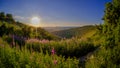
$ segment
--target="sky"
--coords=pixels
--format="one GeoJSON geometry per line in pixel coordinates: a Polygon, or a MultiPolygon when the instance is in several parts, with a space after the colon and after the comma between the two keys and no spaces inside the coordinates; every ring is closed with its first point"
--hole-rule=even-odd
{"type": "Polygon", "coordinates": [[[39,17],[40,19],[40,21],[39,26],[44,27],[48,27],[65,26],[81,26],[88,25],[99,24],[103,22],[102,20],[101,20],[104,14],[105,6],[105,5],[107,2],[111,2],[111,0],[0,0],[0,12],[3,12],[13,14],[14,17],[16,21],[21,21],[19,22],[27,23],[31,24],[31,18],[35,17],[39,17]]]}

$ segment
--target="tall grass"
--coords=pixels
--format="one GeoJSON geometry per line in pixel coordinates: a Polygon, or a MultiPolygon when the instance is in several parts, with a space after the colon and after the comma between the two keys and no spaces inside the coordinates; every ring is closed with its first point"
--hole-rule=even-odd
{"type": "Polygon", "coordinates": [[[65,58],[61,56],[57,56],[56,54],[54,55],[49,55],[46,51],[46,54],[43,54],[43,52],[31,52],[25,48],[21,48],[23,49],[21,50],[17,48],[11,48],[8,46],[1,47],[0,45],[0,68],[78,68],[78,61],[75,57],[74,59],[70,58],[65,59],[65,58]]]}
{"type": "Polygon", "coordinates": [[[92,51],[96,48],[92,42],[86,41],[88,42],[82,41],[79,39],[71,39],[67,40],[55,41],[50,41],[46,40],[48,41],[42,41],[44,42],[38,41],[32,42],[28,40],[28,41],[25,46],[30,50],[40,52],[42,48],[44,54],[47,50],[50,55],[51,53],[50,54],[52,47],[53,49],[53,46],[56,51],[57,56],[58,55],[61,55],[67,57],[77,57],[77,58],[85,55],[91,51],[92,51]]]}
{"type": "MultiPolygon", "coordinates": [[[[11,48],[10,45],[5,44],[5,45],[1,46],[0,47],[0,68],[78,68],[80,67],[79,63],[79,59],[77,58],[81,58],[80,57],[85,55],[91,51],[93,51],[95,48],[94,44],[91,42],[86,42],[82,41],[79,39],[73,39],[57,41],[40,40],[37,40],[36,42],[36,38],[34,42],[33,38],[31,42],[30,40],[26,41],[26,42],[25,46],[21,48],[18,46],[19,47],[15,47],[11,48]]],[[[5,43],[1,42],[1,44],[3,44],[5,43]]]]}

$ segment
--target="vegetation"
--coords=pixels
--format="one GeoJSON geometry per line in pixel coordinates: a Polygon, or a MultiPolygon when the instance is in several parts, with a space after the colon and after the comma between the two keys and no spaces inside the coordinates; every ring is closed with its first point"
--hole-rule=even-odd
{"type": "Polygon", "coordinates": [[[41,41],[36,41],[38,40],[33,41],[35,40],[29,41],[29,39],[25,46],[30,50],[32,49],[34,51],[41,52],[41,48],[45,54],[46,51],[48,51],[49,55],[51,51],[51,48],[54,48],[56,50],[56,54],[60,56],[60,55],[66,57],[66,58],[69,57],[74,57],[78,58],[83,56],[94,50],[96,50],[94,49],[98,47],[96,46],[91,42],[87,41],[89,42],[83,41],[82,41],[79,39],[71,39],[67,40],[55,41],[46,41],[48,40],[41,41]]]}
{"type": "MultiPolygon", "coordinates": [[[[43,29],[39,27],[38,26],[37,31],[36,33],[36,28],[31,26],[26,25],[19,22],[15,22],[15,21],[12,16],[11,14],[6,14],[5,16],[4,12],[1,12],[0,15],[0,30],[1,28],[0,33],[0,37],[2,37],[6,40],[8,40],[8,43],[11,43],[13,38],[15,39],[13,40],[15,40],[17,44],[21,45],[20,42],[23,41],[24,43],[24,40],[31,38],[46,39],[51,40],[55,40],[59,39],[59,38],[51,34],[43,29]],[[11,40],[11,41],[9,40],[10,38],[11,40]]],[[[24,45],[23,43],[22,45],[24,45]]]]}
{"type": "Polygon", "coordinates": [[[36,31],[35,27],[32,27],[15,21],[10,13],[5,15],[2,11],[0,14],[0,68],[47,68],[120,68],[120,42],[120,4],[119,0],[113,0],[113,1],[106,4],[106,7],[104,17],[103,16],[104,23],[96,26],[87,26],[78,28],[74,28],[66,30],[64,30],[57,32],[53,32],[57,35],[61,37],[69,38],[71,39],[61,39],[61,40],[57,37],[53,35],[41,28],[38,28],[38,33],[36,33],[36,31]],[[60,33],[62,34],[57,34],[60,33]],[[11,46],[14,45],[16,46],[11,46]]]}
{"type": "Polygon", "coordinates": [[[12,20],[8,21],[6,21],[6,15],[3,14],[5,13],[0,13],[4,15],[4,18],[0,20],[0,33],[1,31],[0,38],[1,36],[0,41],[0,67],[5,68],[9,67],[10,68],[26,68],[30,67],[37,68],[54,68],[59,67],[66,68],[64,67],[71,68],[76,68],[81,67],[79,64],[79,58],[85,55],[94,50],[97,46],[93,45],[95,44],[91,42],[86,42],[76,38],[65,40],[59,40],[53,41],[56,39],[60,39],[55,36],[49,33],[43,29],[41,28],[37,28],[38,32],[36,35],[36,29],[33,27],[23,24],[21,24],[23,23],[12,21],[15,20],[11,17],[12,20]],[[54,55],[50,52],[54,51],[54,55]],[[13,22],[15,23],[12,23],[13,22]]]}
{"type": "Polygon", "coordinates": [[[56,54],[49,55],[46,51],[46,54],[43,54],[43,52],[31,52],[25,48],[22,48],[21,50],[18,48],[10,48],[7,44],[5,45],[0,45],[0,68],[9,68],[7,67],[12,68],[60,68],[58,67],[63,68],[78,68],[78,60],[76,58],[72,59],[74,58],[69,58],[65,59],[65,58],[61,56],[57,56],[56,54]]]}
{"type": "Polygon", "coordinates": [[[106,8],[105,13],[103,18],[104,22],[104,24],[100,26],[99,25],[99,30],[100,34],[98,34],[102,37],[104,37],[104,41],[101,46],[100,50],[95,53],[90,60],[88,60],[86,64],[86,68],[88,67],[95,68],[120,68],[120,60],[119,62],[120,58],[120,53],[119,55],[120,51],[120,9],[119,11],[120,7],[120,3],[119,0],[113,0],[112,3],[108,3],[106,4],[106,8]]]}

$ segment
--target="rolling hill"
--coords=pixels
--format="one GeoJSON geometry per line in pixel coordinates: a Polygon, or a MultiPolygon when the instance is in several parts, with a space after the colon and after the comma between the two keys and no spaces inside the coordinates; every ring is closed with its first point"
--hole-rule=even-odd
{"type": "Polygon", "coordinates": [[[52,33],[62,38],[66,38],[79,37],[79,38],[84,37],[89,37],[93,35],[96,31],[95,27],[96,29],[96,27],[92,25],[88,25],[88,26],[79,27],[67,29],[66,30],[62,30],[53,32],[52,33]]]}
{"type": "Polygon", "coordinates": [[[49,32],[52,32],[64,30],[74,28],[76,27],[41,27],[44,29],[49,32]]]}

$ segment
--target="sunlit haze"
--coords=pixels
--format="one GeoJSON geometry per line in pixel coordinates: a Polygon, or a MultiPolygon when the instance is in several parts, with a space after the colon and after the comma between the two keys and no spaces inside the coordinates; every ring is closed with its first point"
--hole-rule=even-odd
{"type": "Polygon", "coordinates": [[[40,25],[40,18],[38,17],[32,17],[31,20],[31,25],[36,26],[34,27],[39,27],[40,25]]]}
{"type": "Polygon", "coordinates": [[[102,23],[102,20],[101,20],[104,14],[103,10],[104,12],[106,2],[110,2],[112,0],[0,0],[0,9],[1,13],[2,11],[6,13],[10,13],[14,15],[15,20],[25,23],[31,24],[31,19],[33,16],[37,16],[42,18],[42,21],[40,21],[40,25],[44,27],[45,25],[45,27],[50,26],[48,27],[55,26],[80,26],[87,25],[98,24],[102,23]]]}

